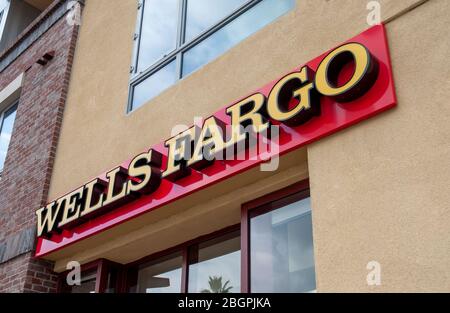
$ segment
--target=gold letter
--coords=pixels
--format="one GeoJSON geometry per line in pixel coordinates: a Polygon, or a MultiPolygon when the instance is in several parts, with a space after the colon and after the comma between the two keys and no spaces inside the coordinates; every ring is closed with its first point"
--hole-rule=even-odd
{"type": "Polygon", "coordinates": [[[84,190],[84,186],[61,198],[57,200],[60,206],[63,203],[65,203],[63,212],[61,220],[58,227],[62,228],[61,227],[70,223],[74,221],[79,218],[82,207],[81,198],[82,200],[84,190]]]}
{"type": "Polygon", "coordinates": [[[37,236],[39,237],[47,234],[54,230],[54,227],[60,211],[60,205],[55,205],[56,201],[51,202],[47,206],[40,209],[36,211],[37,219],[37,236]]]}
{"type": "Polygon", "coordinates": [[[127,188],[127,195],[136,192],[145,194],[149,194],[156,190],[159,187],[161,178],[161,172],[160,170],[162,157],[160,153],[152,149],[147,153],[143,153],[135,157],[130,163],[128,170],[128,176],[139,179],[138,183],[131,179],[128,181],[127,188]]]}
{"type": "Polygon", "coordinates": [[[320,115],[320,107],[319,98],[314,89],[314,84],[309,81],[312,74],[310,69],[305,66],[300,71],[289,74],[275,84],[269,95],[267,108],[269,116],[273,119],[284,123],[291,126],[296,126],[304,123],[314,116],[320,115]],[[290,103],[294,98],[299,102],[292,108],[290,108],[290,103]]]}
{"type": "Polygon", "coordinates": [[[227,146],[232,145],[247,139],[247,134],[241,130],[250,125],[255,133],[264,132],[269,126],[269,122],[264,117],[265,109],[264,105],[266,101],[265,96],[260,93],[256,93],[226,109],[226,113],[231,116],[231,122],[232,132],[231,139],[227,142],[227,146]]]}
{"type": "Polygon", "coordinates": [[[212,163],[216,157],[222,160],[224,156],[220,157],[219,153],[224,151],[225,144],[224,142],[225,124],[213,116],[205,120],[200,134],[195,142],[194,152],[190,160],[187,162],[188,166],[196,165],[196,167],[200,169],[212,163]]]}
{"type": "Polygon", "coordinates": [[[103,206],[106,206],[115,202],[121,199],[126,196],[126,190],[128,174],[126,169],[120,166],[105,174],[108,179],[108,189],[105,197],[103,197],[104,201],[103,202],[103,206]],[[120,191],[117,190],[120,188],[120,191]]]}
{"type": "Polygon", "coordinates": [[[97,178],[88,183],[84,186],[86,195],[85,206],[81,214],[82,217],[87,215],[101,208],[102,206],[102,198],[103,193],[106,189],[107,183],[104,181],[97,178]]]}
{"type": "Polygon", "coordinates": [[[368,91],[372,87],[376,80],[378,73],[378,64],[376,60],[370,53],[366,47],[358,43],[349,43],[337,48],[331,52],[323,59],[316,72],[315,83],[318,92],[326,96],[334,97],[337,102],[347,102],[352,101],[358,98],[368,91]],[[345,83],[338,88],[338,77],[344,65],[352,61],[355,63],[353,76],[345,83]]]}
{"type": "Polygon", "coordinates": [[[165,171],[163,172],[162,177],[167,179],[173,181],[177,180],[190,174],[190,168],[186,167],[186,162],[191,158],[192,152],[192,145],[196,138],[199,131],[199,129],[196,125],[187,130],[169,139],[165,143],[165,145],[168,149],[168,153],[167,166],[165,171]]]}

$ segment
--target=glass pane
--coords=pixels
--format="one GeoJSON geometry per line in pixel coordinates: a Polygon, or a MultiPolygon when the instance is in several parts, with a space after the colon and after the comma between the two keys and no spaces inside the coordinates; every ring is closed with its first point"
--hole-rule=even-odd
{"type": "Polygon", "coordinates": [[[107,275],[107,280],[106,287],[104,292],[107,293],[116,293],[116,288],[118,280],[118,270],[115,268],[110,268],[107,275]]]}
{"type": "Polygon", "coordinates": [[[17,109],[17,105],[15,105],[15,106],[8,110],[5,114],[2,126],[1,125],[0,140],[0,171],[4,170],[3,169],[11,137],[17,109]]]}
{"type": "Polygon", "coordinates": [[[262,215],[252,218],[250,224],[251,291],[256,293],[261,292],[310,292],[316,290],[311,216],[310,207],[310,197],[262,215]]]}
{"type": "Polygon", "coordinates": [[[198,250],[191,250],[189,272],[189,278],[188,291],[192,293],[240,293],[240,238],[237,233],[233,237],[225,240],[221,239],[207,242],[198,246],[198,250]]]}
{"type": "Polygon", "coordinates": [[[280,16],[287,12],[295,6],[295,0],[264,0],[246,12],[186,52],[183,56],[183,76],[185,76],[198,69],[198,68],[214,59],[247,37],[265,26],[280,16]]]}
{"type": "Polygon", "coordinates": [[[152,98],[156,96],[176,82],[176,63],[177,62],[173,61],[137,85],[134,87],[132,109],[136,109],[152,98]]]}
{"type": "Polygon", "coordinates": [[[151,263],[141,267],[138,273],[138,280],[137,293],[181,293],[182,256],[179,254],[175,254],[151,263]]]}
{"type": "Polygon", "coordinates": [[[0,0],[0,10],[2,10],[6,8],[8,5],[9,7],[9,4],[10,0],[0,0]]]}
{"type": "Polygon", "coordinates": [[[81,284],[79,285],[68,286],[68,293],[95,293],[96,278],[97,272],[97,268],[82,273],[81,278],[81,284]]]}
{"type": "Polygon", "coordinates": [[[189,41],[222,19],[230,14],[249,0],[213,0],[215,1],[208,0],[188,0],[187,5],[186,21],[185,42],[189,41]]]}
{"type": "Polygon", "coordinates": [[[175,49],[177,37],[178,9],[178,0],[146,0],[145,3],[142,26],[137,69],[138,73],[144,71],[151,65],[160,59],[166,54],[175,49]]]}

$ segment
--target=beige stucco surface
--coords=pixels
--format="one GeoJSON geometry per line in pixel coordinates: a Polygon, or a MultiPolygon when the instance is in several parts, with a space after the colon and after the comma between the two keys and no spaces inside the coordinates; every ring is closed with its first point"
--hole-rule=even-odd
{"type": "Polygon", "coordinates": [[[311,145],[308,150],[315,237],[317,283],[320,291],[450,291],[450,104],[450,67],[448,60],[450,53],[450,39],[447,32],[449,21],[450,2],[445,0],[433,0],[391,22],[387,26],[398,99],[398,107],[350,129],[311,145]],[[368,286],[366,281],[368,261],[378,261],[381,266],[381,286],[368,286]]]}
{"type": "MultiPolygon", "coordinates": [[[[288,157],[281,169],[271,175],[262,175],[254,171],[243,174],[236,179],[199,193],[194,198],[159,209],[138,219],[49,256],[56,261],[56,270],[63,270],[66,261],[75,259],[85,262],[100,257],[105,257],[122,263],[238,222],[240,203],[287,185],[310,175],[311,182],[318,291],[450,290],[448,270],[450,263],[449,171],[449,107],[445,101],[449,96],[448,37],[445,32],[450,19],[445,15],[450,3],[443,0],[396,0],[382,0],[382,19],[389,22],[387,26],[399,102],[399,107],[308,147],[308,162],[303,149],[288,157]],[[368,288],[366,281],[366,264],[373,259],[382,264],[382,286],[368,288]]],[[[135,0],[87,0],[84,12],[50,190],[49,200],[66,193],[95,176],[168,137],[173,126],[179,124],[192,124],[194,116],[206,116],[366,29],[366,0],[298,0],[296,9],[236,46],[228,52],[167,90],[134,112],[126,114],[126,107],[136,8],[135,0]]]]}

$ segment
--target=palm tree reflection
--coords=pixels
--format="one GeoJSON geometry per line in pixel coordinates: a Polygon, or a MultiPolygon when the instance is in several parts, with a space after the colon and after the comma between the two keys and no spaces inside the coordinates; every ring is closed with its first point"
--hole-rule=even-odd
{"type": "Polygon", "coordinates": [[[222,281],[222,277],[212,276],[214,277],[209,276],[209,282],[208,280],[209,288],[210,289],[204,289],[200,292],[203,293],[230,293],[230,292],[233,287],[227,285],[231,282],[228,279],[223,285],[222,281]]]}

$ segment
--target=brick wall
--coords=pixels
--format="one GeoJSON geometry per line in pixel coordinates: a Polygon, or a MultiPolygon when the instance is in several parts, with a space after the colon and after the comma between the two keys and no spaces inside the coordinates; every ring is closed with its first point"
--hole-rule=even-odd
{"type": "MultiPolygon", "coordinates": [[[[0,91],[13,81],[19,74],[24,73],[24,78],[12,136],[0,183],[0,292],[56,292],[56,276],[52,271],[52,263],[34,258],[35,230],[35,210],[47,203],[47,196],[60,128],[70,75],[72,61],[79,26],[68,24],[63,16],[54,24],[23,53],[0,73],[0,91]],[[49,51],[55,51],[54,59],[44,66],[37,64],[36,61],[49,51]]],[[[57,1],[64,5],[65,1],[57,1]]]]}
{"type": "Polygon", "coordinates": [[[52,271],[52,262],[37,259],[33,257],[33,252],[29,252],[14,258],[0,265],[0,292],[8,293],[29,292],[46,292],[44,293],[56,292],[58,276],[52,271]]]}

